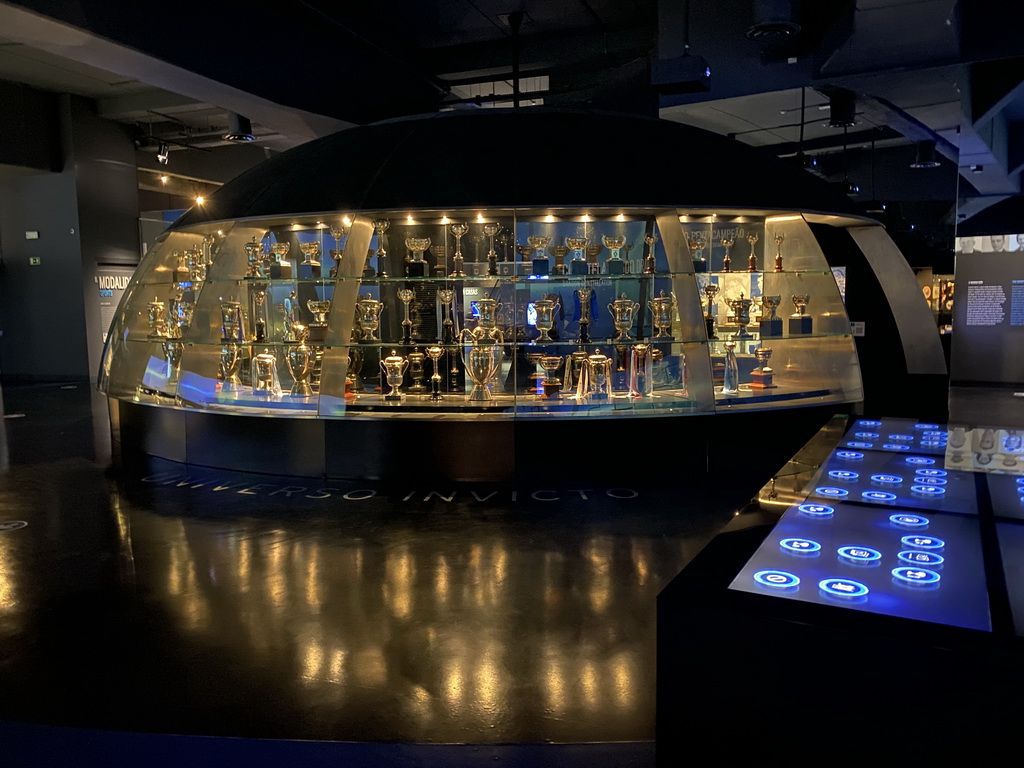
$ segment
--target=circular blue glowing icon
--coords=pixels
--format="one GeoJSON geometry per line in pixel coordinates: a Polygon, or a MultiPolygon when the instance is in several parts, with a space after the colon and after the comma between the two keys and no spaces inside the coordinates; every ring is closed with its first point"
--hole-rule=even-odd
{"type": "Polygon", "coordinates": [[[755,573],[753,577],[756,583],[769,588],[785,590],[797,587],[800,583],[800,579],[794,574],[788,572],[776,570],[763,570],[755,573]]]}
{"type": "Polygon", "coordinates": [[[931,570],[909,566],[902,566],[894,569],[890,572],[897,581],[907,584],[918,586],[927,586],[937,584],[941,578],[939,574],[931,570]]]}
{"type": "Polygon", "coordinates": [[[894,514],[889,517],[890,522],[894,525],[904,528],[922,529],[928,526],[930,522],[927,518],[918,515],[902,514],[894,514]]]}
{"type": "Polygon", "coordinates": [[[900,561],[913,566],[922,567],[926,566],[931,568],[940,567],[944,562],[944,557],[936,553],[932,552],[909,550],[905,550],[898,553],[898,557],[900,561]]]}
{"type": "Polygon", "coordinates": [[[821,496],[832,498],[844,498],[849,495],[849,491],[845,489],[826,486],[815,488],[815,493],[821,496]]]}
{"type": "Polygon", "coordinates": [[[934,551],[938,551],[944,549],[945,543],[943,540],[933,537],[909,535],[901,538],[901,542],[904,546],[919,549],[934,551]]]}
{"type": "Polygon", "coordinates": [[[849,460],[860,460],[864,458],[864,454],[860,452],[856,451],[837,451],[835,455],[840,459],[849,460]]]}
{"type": "Polygon", "coordinates": [[[923,447],[938,448],[942,448],[946,447],[946,443],[944,441],[928,440],[922,440],[919,444],[923,447]]]}
{"type": "Polygon", "coordinates": [[[944,495],[946,492],[945,488],[940,486],[928,485],[914,485],[910,487],[912,492],[915,496],[935,498],[944,495]]]}
{"type": "Polygon", "coordinates": [[[938,430],[940,429],[939,425],[935,424],[925,423],[919,423],[915,425],[915,429],[926,430],[938,430]]]}
{"type": "Polygon", "coordinates": [[[905,451],[910,449],[908,445],[896,443],[885,443],[882,447],[887,450],[901,451],[905,451]]]}
{"type": "Polygon", "coordinates": [[[915,439],[914,436],[899,433],[887,435],[890,440],[903,441],[912,441],[915,439]]]}
{"type": "Polygon", "coordinates": [[[819,543],[812,540],[801,538],[787,538],[780,541],[780,547],[786,552],[803,555],[817,553],[822,549],[819,543]]]}
{"type": "Polygon", "coordinates": [[[840,558],[859,564],[871,564],[879,561],[882,556],[880,552],[872,548],[855,546],[845,546],[836,550],[840,558]]]}
{"type": "Polygon", "coordinates": [[[884,502],[891,502],[896,500],[897,496],[891,492],[879,491],[864,491],[861,495],[862,498],[869,501],[884,502]]]}
{"type": "Polygon", "coordinates": [[[797,507],[800,514],[812,518],[828,518],[833,516],[834,512],[834,508],[828,505],[814,504],[802,504],[797,507]]]}
{"type": "Polygon", "coordinates": [[[881,421],[871,420],[858,420],[857,424],[864,427],[880,427],[882,423],[881,421]]]}
{"type": "Polygon", "coordinates": [[[1018,477],[1016,480],[1016,484],[1019,486],[1024,486],[1024,477],[1018,477]]]}
{"type": "Polygon", "coordinates": [[[914,470],[916,475],[926,477],[946,477],[948,473],[944,470],[931,468],[932,469],[927,468],[923,469],[914,470]]]}
{"type": "Polygon", "coordinates": [[[924,485],[943,486],[947,484],[946,478],[941,477],[919,476],[914,477],[915,483],[924,485]]]}
{"type": "Polygon", "coordinates": [[[855,436],[859,438],[870,439],[877,439],[879,436],[879,434],[874,432],[856,432],[855,436]]]}
{"type": "Polygon", "coordinates": [[[838,578],[831,578],[820,581],[818,585],[820,590],[829,596],[847,599],[862,597],[866,596],[869,591],[868,587],[861,583],[853,580],[838,578]]]}
{"type": "Polygon", "coordinates": [[[845,470],[830,470],[827,475],[831,478],[846,481],[854,481],[858,479],[860,475],[856,472],[845,470]]]}
{"type": "Polygon", "coordinates": [[[948,436],[948,432],[940,430],[934,430],[930,431],[925,431],[923,434],[924,437],[934,439],[941,439],[945,440],[948,436]]]}
{"type": "Polygon", "coordinates": [[[927,457],[913,456],[905,458],[906,464],[925,466],[930,466],[935,464],[935,459],[927,457]]]}
{"type": "Polygon", "coordinates": [[[863,449],[869,449],[873,447],[873,443],[871,443],[860,441],[847,441],[846,446],[850,448],[863,449]]]}
{"type": "Polygon", "coordinates": [[[903,483],[903,477],[889,474],[875,474],[870,477],[873,482],[885,485],[898,485],[903,483]]]}

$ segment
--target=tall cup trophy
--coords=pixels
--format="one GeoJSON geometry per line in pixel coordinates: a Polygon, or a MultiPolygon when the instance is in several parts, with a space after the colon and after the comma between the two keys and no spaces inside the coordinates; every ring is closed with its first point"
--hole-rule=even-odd
{"type": "Polygon", "coordinates": [[[762,316],[759,322],[759,330],[761,338],[770,337],[781,337],[783,334],[783,325],[782,318],[776,316],[776,312],[781,302],[781,295],[763,295],[761,298],[762,316]],[[764,317],[767,311],[768,316],[764,317]]]}
{"type": "Polygon", "coordinates": [[[589,273],[589,268],[586,260],[584,256],[584,251],[588,243],[588,239],[584,237],[570,237],[565,240],[566,244],[572,251],[572,256],[569,266],[569,273],[572,275],[585,275],[589,273]]]}
{"type": "Polygon", "coordinates": [[[379,362],[380,369],[385,375],[386,382],[391,388],[390,392],[382,398],[388,402],[398,402],[402,400],[402,394],[400,390],[409,363],[406,358],[398,354],[396,350],[392,350],[392,354],[379,362]]]}
{"type": "Polygon", "coordinates": [[[630,351],[629,370],[629,385],[628,392],[631,397],[652,397],[654,390],[653,363],[653,353],[654,349],[651,344],[641,343],[632,346],[630,351]]]}
{"type": "Polygon", "coordinates": [[[330,278],[336,278],[340,275],[341,267],[341,263],[344,251],[342,243],[342,239],[347,233],[347,228],[342,225],[329,227],[331,234],[335,241],[335,248],[329,251],[329,255],[335,261],[335,266],[330,269],[329,274],[330,278]]]}
{"type": "Polygon", "coordinates": [[[494,246],[494,241],[495,235],[497,235],[501,228],[499,224],[491,222],[492,223],[485,223],[482,228],[484,234],[488,239],[488,250],[486,255],[488,263],[488,275],[495,276],[499,273],[497,265],[498,259],[494,246]]]}
{"type": "Polygon", "coordinates": [[[356,318],[365,335],[360,339],[360,343],[375,343],[381,340],[374,335],[380,324],[380,315],[384,308],[384,303],[372,298],[369,294],[360,297],[356,302],[356,318]]]}
{"type": "Polygon", "coordinates": [[[659,237],[655,232],[644,237],[644,242],[647,247],[644,259],[643,272],[647,274],[654,274],[656,271],[656,247],[659,237]]]}
{"type": "Polygon", "coordinates": [[[463,330],[463,360],[466,372],[474,385],[467,400],[474,402],[492,401],[494,398],[487,384],[499,371],[503,357],[504,336],[498,328],[492,328],[489,336],[478,336],[474,333],[479,327],[473,331],[463,330]]]}
{"type": "Polygon", "coordinates": [[[250,284],[250,296],[251,302],[250,307],[253,335],[251,339],[253,343],[265,343],[267,339],[267,328],[266,301],[268,293],[268,285],[264,282],[250,284]]]}
{"type": "Polygon", "coordinates": [[[232,341],[227,341],[222,344],[219,366],[219,380],[229,387],[238,386],[242,384],[239,374],[242,361],[242,346],[232,341]]]}
{"type": "Polygon", "coordinates": [[[482,298],[477,301],[477,307],[479,315],[476,327],[463,333],[468,332],[477,343],[502,343],[497,340],[503,338],[503,334],[497,326],[497,317],[502,308],[502,304],[493,298],[482,298]]]}
{"type": "Polygon", "coordinates": [[[738,327],[738,331],[733,334],[732,338],[737,339],[745,339],[752,338],[747,330],[747,326],[750,322],[750,313],[751,299],[745,297],[742,291],[738,299],[727,299],[726,302],[732,311],[735,323],[738,327]]]}
{"type": "Polygon", "coordinates": [[[708,244],[703,233],[698,231],[694,231],[688,235],[687,243],[691,251],[693,263],[693,271],[696,273],[704,273],[708,271],[708,266],[707,262],[704,258],[703,253],[708,244]]]}
{"type": "Polygon", "coordinates": [[[387,278],[387,252],[384,247],[384,236],[390,226],[389,220],[385,219],[376,219],[372,223],[377,240],[377,247],[374,252],[377,262],[377,266],[376,277],[383,278],[387,278]]]}
{"type": "Polygon", "coordinates": [[[806,314],[807,308],[810,298],[810,294],[797,294],[792,296],[792,301],[796,311],[789,319],[789,335],[805,335],[813,333],[813,318],[806,314]]]}
{"type": "Polygon", "coordinates": [[[538,338],[532,343],[539,344],[549,343],[553,341],[549,334],[554,326],[554,313],[558,303],[549,299],[542,299],[535,302],[536,318],[536,326],[540,333],[538,338]]]}
{"type": "Polygon", "coordinates": [[[597,348],[594,353],[587,356],[583,373],[578,384],[578,397],[582,396],[594,401],[603,401],[612,397],[612,373],[611,369],[612,363],[611,358],[601,353],[597,348]]]}
{"type": "Polygon", "coordinates": [[[184,251],[186,252],[176,253],[177,261],[177,265],[173,272],[173,281],[179,283],[191,283],[192,279],[190,264],[192,260],[192,251],[184,251]]]}
{"type": "Polygon", "coordinates": [[[577,384],[582,372],[588,352],[581,348],[566,356],[561,393],[564,395],[573,395],[577,389],[577,384]]]}
{"type": "Polygon", "coordinates": [[[250,241],[243,246],[247,259],[247,270],[244,279],[257,279],[261,277],[262,251],[262,246],[254,235],[250,241]]]}
{"type": "Polygon", "coordinates": [[[303,255],[303,260],[298,267],[298,277],[301,279],[316,279],[321,277],[321,265],[318,258],[320,251],[320,244],[318,241],[300,242],[300,250],[303,255]]]}
{"type": "Polygon", "coordinates": [[[453,269],[450,274],[454,277],[462,277],[466,276],[464,269],[464,257],[461,250],[461,239],[468,233],[469,229],[468,225],[463,222],[456,222],[451,224],[449,229],[455,240],[455,251],[453,257],[453,269]]]}
{"type": "Polygon", "coordinates": [[[273,279],[292,279],[292,263],[286,259],[290,249],[290,243],[286,242],[275,242],[270,249],[275,261],[270,266],[270,277],[273,279]]]}
{"type": "Polygon", "coordinates": [[[222,340],[239,343],[243,343],[246,341],[245,332],[243,325],[242,310],[240,302],[236,301],[226,301],[221,303],[222,327],[222,340]]]}
{"type": "Polygon", "coordinates": [[[748,272],[757,272],[757,259],[755,249],[756,244],[759,239],[759,235],[756,231],[747,235],[746,239],[750,245],[750,253],[748,257],[748,272]]]}
{"type": "Polygon", "coordinates": [[[718,338],[715,330],[716,322],[714,314],[714,300],[721,288],[716,284],[709,283],[703,287],[703,291],[708,301],[705,317],[707,336],[709,340],[718,338]]]}
{"type": "Polygon", "coordinates": [[[625,244],[625,237],[621,235],[611,236],[607,235],[602,238],[603,245],[608,249],[611,254],[609,258],[605,260],[605,273],[611,275],[623,275],[626,271],[626,263],[620,256],[620,251],[625,244]]]}
{"type": "Polygon", "coordinates": [[[454,302],[455,298],[455,291],[451,289],[441,289],[437,291],[437,300],[440,306],[441,314],[442,342],[447,344],[453,343],[455,336],[454,302]]]}
{"type": "Polygon", "coordinates": [[[781,251],[782,245],[785,239],[785,233],[780,231],[775,233],[774,238],[777,248],[777,253],[775,257],[774,268],[775,273],[783,271],[783,259],[781,251]]]}
{"type": "Polygon", "coordinates": [[[167,314],[166,303],[156,298],[147,304],[148,321],[150,329],[149,339],[163,339],[169,336],[167,325],[167,314]]]}
{"type": "Polygon", "coordinates": [[[165,339],[162,343],[165,358],[167,366],[166,384],[169,389],[178,382],[178,374],[180,361],[184,346],[182,342],[172,338],[173,339],[165,339]]]}
{"type": "Polygon", "coordinates": [[[773,352],[772,348],[763,346],[764,344],[753,350],[753,354],[759,366],[751,373],[751,387],[759,389],[775,388],[773,381],[773,369],[768,366],[768,362],[773,352]]]}
{"type": "Polygon", "coordinates": [[[432,362],[433,372],[430,378],[431,386],[431,391],[430,400],[435,402],[443,399],[440,388],[441,387],[442,377],[439,370],[439,361],[444,353],[444,348],[438,345],[434,345],[426,348],[426,355],[432,362]]]}
{"type": "Polygon", "coordinates": [[[591,243],[585,248],[585,252],[587,259],[588,274],[600,274],[600,266],[597,260],[598,255],[600,254],[604,247],[601,243],[591,243]]]}
{"type": "Polygon", "coordinates": [[[629,333],[633,323],[633,315],[639,307],[639,303],[627,298],[626,293],[621,293],[619,298],[607,305],[609,311],[613,318],[613,325],[619,333],[613,340],[619,342],[627,342],[633,340],[629,333]]]}
{"type": "Polygon", "coordinates": [[[559,399],[562,382],[557,378],[556,373],[562,364],[563,356],[555,355],[545,355],[540,358],[539,364],[544,373],[541,392],[539,396],[545,399],[559,399]]]}
{"type": "Polygon", "coordinates": [[[569,248],[565,245],[560,245],[550,248],[555,257],[555,262],[552,269],[552,274],[562,276],[568,274],[568,268],[564,261],[569,252],[569,248]]]}
{"type": "Polygon", "coordinates": [[[732,234],[731,236],[722,235],[720,241],[724,249],[724,254],[722,266],[722,272],[731,272],[731,249],[735,242],[736,235],[732,234]]]}
{"type": "Polygon", "coordinates": [[[578,343],[582,344],[586,344],[590,343],[589,327],[591,320],[591,301],[593,294],[593,289],[582,288],[575,291],[576,296],[579,304],[579,334],[578,343]]]}
{"type": "Polygon", "coordinates": [[[426,355],[418,349],[408,354],[409,370],[409,374],[413,381],[412,385],[408,389],[409,394],[413,394],[418,395],[427,393],[430,389],[424,384],[425,372],[425,365],[426,355]]]}
{"type": "Polygon", "coordinates": [[[739,393],[739,377],[738,364],[735,352],[736,343],[732,340],[724,342],[725,352],[725,365],[723,385],[721,392],[727,395],[735,395],[739,393]]]}
{"type": "Polygon", "coordinates": [[[315,364],[315,352],[306,344],[307,334],[305,327],[298,323],[293,327],[299,345],[289,347],[285,358],[288,369],[293,381],[289,394],[295,397],[309,397],[314,394],[310,383],[315,364]]]}
{"type": "Polygon", "coordinates": [[[331,308],[331,301],[321,301],[307,300],[307,307],[314,316],[314,320],[310,322],[308,327],[309,335],[309,341],[315,345],[324,343],[326,337],[327,325],[327,317],[331,308]]]}
{"type": "Polygon", "coordinates": [[[406,246],[412,254],[412,260],[406,263],[406,273],[408,277],[425,277],[427,274],[427,264],[423,257],[424,252],[431,246],[431,238],[416,237],[404,239],[406,246]]]}
{"type": "Polygon", "coordinates": [[[545,236],[529,236],[527,239],[529,244],[535,251],[532,263],[532,274],[536,276],[550,275],[550,262],[546,254],[546,249],[552,238],[545,236]]]}
{"type": "Polygon", "coordinates": [[[280,396],[281,390],[278,378],[277,359],[267,348],[263,352],[253,357],[252,362],[252,391],[255,396],[280,396]]]}
{"type": "Polygon", "coordinates": [[[648,307],[651,312],[654,332],[653,341],[669,341],[674,340],[671,331],[675,303],[673,296],[666,296],[663,289],[659,296],[648,301],[648,307]]]}
{"type": "Polygon", "coordinates": [[[403,344],[408,345],[412,344],[412,322],[410,316],[410,306],[415,296],[414,291],[410,289],[401,289],[397,292],[397,296],[403,305],[403,319],[401,323],[403,330],[403,344]]]}

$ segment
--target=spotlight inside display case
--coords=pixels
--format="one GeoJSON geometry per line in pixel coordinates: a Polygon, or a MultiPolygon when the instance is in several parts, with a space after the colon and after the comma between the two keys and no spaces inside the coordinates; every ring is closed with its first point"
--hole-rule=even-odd
{"type": "Polygon", "coordinates": [[[787,210],[619,205],[472,207],[456,202],[450,207],[366,208],[219,217],[214,210],[190,214],[163,236],[140,265],[111,326],[99,386],[114,401],[197,412],[297,419],[435,422],[532,421],[676,416],[855,402],[863,397],[856,352],[836,280],[804,214],[787,210]]]}

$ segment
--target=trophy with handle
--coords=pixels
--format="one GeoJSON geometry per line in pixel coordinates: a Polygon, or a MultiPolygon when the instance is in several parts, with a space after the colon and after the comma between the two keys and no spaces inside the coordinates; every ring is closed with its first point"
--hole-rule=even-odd
{"type": "Polygon", "coordinates": [[[385,375],[386,382],[391,388],[390,392],[382,397],[387,402],[398,402],[402,400],[402,395],[400,388],[403,382],[405,373],[409,366],[409,361],[404,357],[398,354],[396,350],[392,350],[392,354],[379,362],[380,369],[385,375]]]}

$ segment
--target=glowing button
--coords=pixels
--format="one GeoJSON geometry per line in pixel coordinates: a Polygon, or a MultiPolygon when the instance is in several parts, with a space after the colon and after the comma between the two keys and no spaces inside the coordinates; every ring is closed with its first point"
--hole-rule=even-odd
{"type": "Polygon", "coordinates": [[[887,502],[895,501],[897,497],[896,494],[883,491],[864,491],[861,495],[862,498],[869,501],[887,502]]]}
{"type": "Polygon", "coordinates": [[[835,455],[839,458],[847,460],[859,460],[864,458],[864,454],[860,452],[856,451],[837,451],[835,455]]]}
{"type": "Polygon", "coordinates": [[[849,495],[849,491],[841,488],[822,486],[815,489],[815,493],[821,496],[832,498],[843,498],[849,495]]]}
{"type": "Polygon", "coordinates": [[[813,518],[825,518],[832,517],[834,513],[834,508],[827,505],[811,504],[802,504],[797,507],[799,513],[805,516],[813,518]]]}
{"type": "Polygon", "coordinates": [[[862,597],[867,595],[869,591],[868,587],[861,583],[848,579],[834,578],[830,578],[818,582],[819,589],[827,595],[847,599],[862,597]]]}
{"type": "Polygon", "coordinates": [[[860,426],[867,427],[877,427],[881,426],[882,422],[873,420],[860,420],[857,422],[860,426]]]}
{"type": "Polygon", "coordinates": [[[906,463],[913,465],[930,466],[935,464],[935,459],[926,457],[914,456],[905,458],[906,463]]]}
{"type": "Polygon", "coordinates": [[[927,518],[918,515],[900,514],[894,514],[889,517],[890,522],[894,525],[905,528],[924,528],[928,526],[930,522],[927,518]]]}
{"type": "Polygon", "coordinates": [[[875,474],[870,477],[873,482],[885,485],[898,485],[903,482],[903,478],[899,476],[887,474],[875,474]]]}
{"type": "Polygon", "coordinates": [[[943,477],[917,476],[914,481],[919,484],[926,485],[943,486],[947,484],[947,480],[943,477]]]}
{"type": "Polygon", "coordinates": [[[932,440],[923,440],[919,443],[922,447],[941,448],[946,447],[946,442],[942,441],[932,440]]]}
{"type": "Polygon", "coordinates": [[[880,560],[882,556],[880,552],[874,549],[866,547],[850,546],[845,546],[837,550],[839,557],[860,564],[874,563],[880,560]]]}
{"type": "Polygon", "coordinates": [[[869,432],[856,432],[855,435],[857,437],[867,439],[875,439],[879,437],[879,433],[869,432]]]}
{"type": "Polygon", "coordinates": [[[920,476],[935,477],[947,477],[947,471],[940,469],[915,469],[915,474],[920,476]]]}
{"type": "Polygon", "coordinates": [[[844,470],[830,470],[827,475],[831,478],[847,481],[853,481],[858,479],[860,475],[856,472],[844,470]]]}
{"type": "Polygon", "coordinates": [[[906,550],[898,553],[899,560],[906,563],[920,567],[927,566],[932,568],[941,566],[944,561],[944,557],[936,553],[911,550],[906,550]]]}
{"type": "Polygon", "coordinates": [[[784,551],[797,554],[809,554],[818,552],[821,548],[820,544],[812,540],[800,538],[788,538],[780,540],[780,546],[784,551]]]}
{"type": "Polygon", "coordinates": [[[942,577],[937,573],[927,569],[910,566],[902,566],[892,570],[892,575],[897,581],[912,585],[922,585],[924,586],[937,584],[942,577]]]}
{"type": "Polygon", "coordinates": [[[1016,484],[1020,486],[1024,486],[1024,477],[1018,477],[1016,480],[1016,484]]]}
{"type": "Polygon", "coordinates": [[[887,443],[883,444],[883,448],[889,450],[905,451],[910,449],[908,445],[896,443],[887,443]]]}
{"type": "Polygon", "coordinates": [[[864,442],[860,441],[850,441],[846,443],[846,446],[850,448],[865,449],[869,449],[873,447],[873,443],[864,442]]]}
{"type": "Polygon", "coordinates": [[[906,536],[901,538],[901,543],[905,546],[925,550],[938,551],[943,549],[945,545],[944,541],[935,537],[917,536],[906,536]]]}
{"type": "Polygon", "coordinates": [[[887,437],[891,440],[902,441],[912,441],[915,439],[913,435],[899,434],[891,434],[887,437]]]}
{"type": "Polygon", "coordinates": [[[915,429],[928,430],[939,430],[939,425],[935,424],[925,423],[919,423],[915,425],[915,429]]]}
{"type": "Polygon", "coordinates": [[[788,572],[775,570],[763,570],[755,573],[753,577],[756,582],[764,586],[776,589],[790,589],[798,586],[801,580],[794,574],[788,572]]]}
{"type": "Polygon", "coordinates": [[[945,488],[931,485],[913,485],[911,488],[912,493],[917,496],[924,497],[937,497],[946,493],[945,488]]]}

